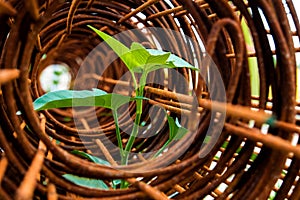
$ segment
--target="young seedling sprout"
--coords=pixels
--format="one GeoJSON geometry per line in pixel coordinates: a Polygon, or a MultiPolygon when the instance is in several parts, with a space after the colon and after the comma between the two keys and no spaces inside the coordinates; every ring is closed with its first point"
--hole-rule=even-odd
{"type": "MultiPolygon", "coordinates": [[[[107,108],[112,110],[116,131],[116,135],[121,158],[121,165],[128,165],[129,155],[132,150],[135,140],[139,132],[139,128],[141,124],[141,118],[143,110],[143,100],[148,100],[144,96],[144,91],[148,75],[151,72],[159,69],[172,68],[188,68],[192,70],[198,70],[198,69],[176,55],[156,49],[147,49],[139,43],[133,42],[129,48],[119,41],[111,36],[91,26],[87,26],[90,28],[101,37],[120,58],[124,63],[128,69],[132,77],[135,93],[135,97],[126,96],[114,93],[107,93],[104,91],[99,89],[75,91],[73,90],[60,90],[47,93],[35,100],[33,104],[35,110],[43,110],[47,109],[68,107],[87,106],[97,106],[107,108]],[[124,149],[119,125],[117,112],[118,108],[131,101],[135,101],[136,105],[136,110],[133,128],[124,149]],[[141,74],[138,81],[135,74],[141,74]]],[[[189,131],[180,125],[178,119],[174,119],[165,112],[166,114],[169,127],[169,138],[160,150],[155,153],[154,158],[161,154],[166,147],[174,140],[177,140],[183,137],[189,131]]],[[[76,183],[77,177],[66,175],[65,178],[76,183]]],[[[93,157],[85,153],[80,154],[90,159],[93,157]]],[[[123,180],[120,187],[122,188],[126,187],[123,180]]]]}

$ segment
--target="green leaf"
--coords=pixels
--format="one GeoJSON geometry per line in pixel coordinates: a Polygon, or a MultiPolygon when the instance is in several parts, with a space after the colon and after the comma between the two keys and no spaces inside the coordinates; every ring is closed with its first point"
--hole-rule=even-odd
{"type": "MultiPolygon", "coordinates": [[[[170,54],[170,55],[166,61],[166,65],[169,65],[164,67],[171,68],[189,68],[193,70],[199,70],[199,69],[195,67],[183,59],[179,57],[174,54],[170,54]]],[[[147,49],[147,50],[152,56],[165,54],[167,52],[161,51],[163,50],[151,49],[147,49]]]]}
{"type": "Polygon", "coordinates": [[[78,155],[83,157],[95,163],[108,166],[111,166],[109,162],[100,158],[93,156],[85,152],[76,150],[71,151],[72,154],[78,155]]]}
{"type": "Polygon", "coordinates": [[[131,53],[133,58],[135,59],[138,66],[135,68],[137,68],[141,71],[136,71],[134,72],[142,73],[144,67],[147,62],[148,58],[151,56],[150,53],[146,50],[144,46],[136,42],[134,42],[131,44],[130,51],[131,53]]]}
{"type": "Polygon", "coordinates": [[[169,140],[178,140],[184,137],[184,136],[188,131],[189,130],[183,127],[179,124],[178,118],[177,117],[175,122],[174,120],[171,116],[167,115],[167,118],[169,126],[169,140]]]}
{"type": "Polygon", "coordinates": [[[149,57],[150,55],[150,54],[145,47],[141,44],[137,42],[132,42],[131,46],[130,47],[130,51],[135,51],[137,50],[142,52],[141,54],[145,56],[145,58],[149,57]]]}
{"type": "Polygon", "coordinates": [[[165,53],[161,55],[152,55],[148,58],[147,63],[145,66],[145,69],[146,73],[160,69],[169,68],[175,68],[174,66],[168,65],[167,60],[171,54],[172,53],[165,53]]]}
{"type": "Polygon", "coordinates": [[[162,153],[173,140],[178,140],[184,137],[184,136],[188,131],[189,130],[185,128],[180,125],[178,118],[176,118],[176,122],[171,116],[167,115],[167,118],[169,126],[169,138],[166,142],[162,147],[162,148],[157,151],[153,157],[156,157],[162,153]]]}
{"type": "Polygon", "coordinates": [[[80,177],[75,175],[69,174],[64,174],[63,177],[69,181],[77,185],[78,185],[91,188],[100,189],[108,190],[109,188],[102,180],[92,179],[84,177],[80,177]]]}
{"type": "Polygon", "coordinates": [[[167,53],[163,53],[160,55],[152,55],[148,57],[147,64],[166,64],[169,57],[170,57],[171,53],[169,52],[167,53]]]}
{"type": "Polygon", "coordinates": [[[181,58],[169,52],[165,52],[160,50],[154,49],[147,49],[142,45],[136,42],[132,42],[130,49],[122,43],[111,36],[89,25],[87,26],[98,34],[114,51],[121,59],[127,67],[131,72],[142,73],[146,72],[147,73],[154,71],[158,69],[167,68],[179,68],[183,67],[190,68],[194,70],[199,70],[181,58]]]}
{"type": "Polygon", "coordinates": [[[117,186],[121,184],[122,181],[119,179],[114,180],[112,181],[112,185],[113,189],[117,189],[117,186]]]}
{"type": "Polygon", "coordinates": [[[130,71],[133,72],[135,71],[134,67],[135,68],[139,67],[140,65],[136,59],[135,59],[130,51],[130,49],[120,42],[111,36],[89,25],[87,26],[90,28],[100,36],[113,50],[120,58],[125,64],[130,71]]]}
{"type": "Polygon", "coordinates": [[[124,104],[135,99],[128,96],[119,95],[121,94],[109,93],[109,94],[104,91],[97,89],[93,89],[92,91],[88,90],[75,91],[73,90],[61,90],[49,92],[35,100],[33,103],[34,109],[38,111],[41,110],[56,108],[72,107],[85,106],[98,106],[115,110],[124,104]]]}
{"type": "Polygon", "coordinates": [[[115,39],[111,36],[97,29],[92,26],[88,25],[88,27],[92,29],[98,35],[112,48],[117,55],[121,57],[128,53],[130,51],[128,47],[127,47],[122,43],[115,39]]]}
{"type": "MultiPolygon", "coordinates": [[[[108,166],[111,166],[111,164],[107,161],[97,157],[91,155],[85,152],[77,150],[74,150],[70,152],[73,154],[78,155],[88,159],[89,160],[95,163],[108,166]]],[[[121,180],[119,179],[115,179],[117,180],[112,180],[111,184],[112,184],[113,189],[117,189],[117,186],[121,184],[121,180]]],[[[88,181],[94,181],[97,179],[87,179],[89,180],[85,180],[88,181]]],[[[98,180],[100,181],[104,183],[102,180],[98,180]]],[[[102,187],[101,189],[107,189],[102,187]]],[[[81,185],[79,184],[75,183],[78,185],[81,185]]],[[[77,176],[76,178],[78,178],[77,176]]]]}

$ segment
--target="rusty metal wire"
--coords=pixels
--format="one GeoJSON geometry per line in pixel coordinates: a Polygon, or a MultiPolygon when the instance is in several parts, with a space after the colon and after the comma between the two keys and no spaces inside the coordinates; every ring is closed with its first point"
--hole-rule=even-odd
{"type": "MultiPolygon", "coordinates": [[[[299,113],[299,106],[296,102],[296,53],[300,51],[296,44],[300,37],[300,29],[299,20],[292,1],[234,0],[171,0],[167,1],[159,0],[96,1],[92,0],[28,0],[24,1],[6,0],[0,2],[0,49],[1,53],[0,70],[0,199],[154,199],[201,199],[208,197],[215,199],[267,199],[272,193],[276,193],[275,199],[300,199],[300,170],[299,122],[296,117],[299,113]],[[199,151],[204,139],[211,115],[209,111],[210,106],[204,81],[193,72],[183,69],[178,71],[193,85],[199,100],[200,123],[193,142],[186,152],[171,165],[143,172],[123,171],[127,167],[113,168],[93,163],[69,153],[73,150],[82,150],[99,157],[118,154],[117,147],[108,153],[99,149],[111,142],[116,143],[115,128],[112,116],[106,114],[107,110],[100,108],[96,109],[97,121],[90,114],[88,109],[83,111],[80,118],[73,118],[72,109],[57,109],[46,111],[39,114],[33,110],[32,101],[44,93],[39,81],[39,77],[44,68],[52,64],[63,63],[69,67],[72,79],[81,79],[77,89],[88,89],[96,83],[99,88],[109,91],[127,70],[119,59],[111,63],[109,69],[99,77],[99,63],[114,54],[108,49],[101,50],[90,66],[89,71],[78,77],[81,61],[102,41],[85,25],[91,25],[112,35],[131,29],[137,29],[141,27],[155,27],[179,31],[199,42],[203,41],[207,52],[211,55],[221,74],[226,89],[227,105],[227,118],[222,132],[217,142],[206,156],[199,158],[199,151]],[[75,185],[61,176],[66,173],[100,179],[108,182],[114,179],[125,179],[132,185],[127,189],[99,190],[75,185]],[[259,97],[251,96],[249,58],[256,59],[259,76],[259,97]],[[270,127],[267,134],[261,134],[262,123],[267,119],[263,111],[272,112],[278,120],[274,127],[270,127]],[[252,49],[247,48],[241,25],[243,19],[250,30],[253,45],[252,49]],[[249,108],[262,110],[254,115],[249,108]],[[274,41],[275,50],[270,47],[270,40],[274,41]],[[248,124],[252,119],[254,126],[250,129],[248,124]],[[15,114],[19,110],[23,112],[21,116],[15,114]]],[[[151,104],[159,104],[170,109],[175,114],[183,111],[169,92],[150,84],[146,90],[151,99],[145,106],[146,113],[150,110],[151,104]]],[[[167,139],[167,125],[163,124],[164,128],[155,136],[145,139],[137,139],[135,146],[136,151],[159,149],[167,139]]],[[[193,63],[193,55],[201,60],[200,50],[194,50],[199,54],[189,55],[183,40],[168,45],[178,56],[189,58],[193,63]]],[[[131,38],[149,45],[148,41],[141,35],[133,35],[131,38]]],[[[176,90],[184,92],[187,88],[183,88],[170,80],[169,84],[176,90]]],[[[119,119],[121,124],[126,125],[128,120],[126,117],[119,119]]],[[[146,167],[156,166],[157,162],[148,161],[146,167]]],[[[134,113],[134,104],[129,107],[130,114],[134,113]]],[[[161,166],[169,159],[160,159],[161,166]]],[[[163,72],[156,75],[164,77],[163,72]]]]}

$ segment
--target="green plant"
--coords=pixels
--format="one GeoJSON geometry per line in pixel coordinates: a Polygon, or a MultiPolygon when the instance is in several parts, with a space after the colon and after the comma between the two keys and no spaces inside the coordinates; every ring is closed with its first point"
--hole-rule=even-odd
{"type": "MultiPolygon", "coordinates": [[[[196,70],[198,69],[191,65],[187,62],[180,58],[169,52],[165,52],[151,49],[150,51],[140,44],[136,42],[132,43],[130,48],[128,48],[123,44],[114,38],[107,34],[91,26],[88,26],[95,32],[109,45],[125,64],[131,74],[133,80],[135,92],[138,97],[143,97],[144,93],[144,88],[146,84],[147,77],[150,72],[160,69],[169,68],[187,67],[196,70]],[[141,74],[141,78],[138,82],[136,78],[135,73],[141,74]]],[[[125,148],[121,157],[121,164],[124,165],[128,164],[128,157],[133,145],[135,139],[138,133],[138,128],[140,124],[140,120],[142,112],[142,98],[136,100],[136,115],[133,129],[125,148]]],[[[115,122],[117,121],[116,117],[114,113],[115,122]]],[[[169,124],[174,124],[176,123],[169,122],[169,124]]]]}
{"type": "MultiPolygon", "coordinates": [[[[50,92],[36,99],[33,104],[35,110],[42,110],[56,108],[83,106],[98,106],[107,108],[112,110],[114,120],[116,128],[116,134],[121,157],[121,165],[128,165],[129,154],[131,151],[135,140],[139,131],[139,129],[143,107],[142,101],[148,99],[144,97],[144,90],[146,83],[148,74],[153,71],[160,69],[171,68],[178,68],[182,67],[189,68],[193,70],[199,70],[179,57],[169,52],[153,49],[147,49],[137,42],[133,42],[129,48],[109,35],[96,29],[92,26],[88,26],[94,31],[109,45],[125,64],[131,74],[134,86],[135,93],[135,97],[131,97],[113,93],[107,93],[104,91],[98,89],[77,91],[69,90],[63,90],[50,92]],[[132,131],[124,149],[120,131],[117,112],[118,108],[124,104],[131,101],[135,101],[136,105],[136,113],[132,131]],[[136,74],[140,74],[139,81],[136,77],[136,74]]],[[[157,157],[173,140],[177,140],[183,137],[188,131],[188,130],[181,126],[177,118],[174,120],[170,115],[166,114],[169,127],[169,139],[165,144],[153,157],[157,157]]],[[[121,188],[124,187],[124,182],[121,184],[121,188]]]]}

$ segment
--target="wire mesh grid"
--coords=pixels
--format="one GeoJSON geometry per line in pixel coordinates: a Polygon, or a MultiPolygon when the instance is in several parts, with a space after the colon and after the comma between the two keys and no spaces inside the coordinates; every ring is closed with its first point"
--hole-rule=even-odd
{"type": "MultiPolygon", "coordinates": [[[[126,1],[42,0],[29,0],[23,1],[5,0],[0,2],[0,19],[1,23],[0,38],[1,59],[0,80],[1,88],[0,109],[0,148],[1,152],[0,171],[0,199],[223,199],[300,199],[299,167],[300,163],[299,128],[298,124],[299,106],[297,102],[297,54],[299,50],[300,26],[294,4],[291,0],[275,0],[271,1],[253,0],[220,0],[130,0],[126,1]],[[158,163],[138,154],[133,158],[142,164],[133,166],[152,170],[134,171],[130,165],[113,167],[96,164],[79,155],[74,155],[74,150],[105,158],[118,154],[117,148],[105,152],[108,142],[116,143],[115,127],[112,115],[105,108],[96,108],[96,119],[91,113],[92,108],[75,111],[71,108],[35,112],[31,102],[46,92],[41,86],[39,78],[43,70],[53,64],[63,64],[68,67],[72,87],[76,78],[78,89],[90,89],[92,85],[110,92],[117,83],[129,87],[129,83],[125,81],[117,81],[128,71],[119,58],[108,64],[106,58],[113,57],[114,53],[106,47],[93,56],[89,53],[102,41],[86,25],[91,25],[111,35],[117,34],[132,29],[143,30],[147,28],[156,27],[166,30],[173,30],[189,37],[205,49],[205,53],[211,56],[219,71],[226,90],[226,103],[213,102],[209,97],[212,92],[208,90],[206,79],[201,77],[194,71],[184,68],[177,71],[190,83],[185,88],[161,71],[155,75],[163,78],[174,91],[169,91],[155,84],[147,85],[145,90],[150,99],[144,104],[144,113],[151,112],[151,105],[159,105],[167,109],[172,115],[180,115],[191,102],[188,94],[183,95],[179,103],[175,92],[184,94],[191,86],[197,97],[197,110],[200,114],[199,125],[194,132],[193,141],[180,157],[171,163],[165,164],[164,153],[158,163]],[[226,108],[226,120],[220,134],[208,153],[203,156],[199,155],[212,114],[212,105],[219,111],[226,108]],[[93,179],[101,179],[108,189],[87,187],[72,183],[63,177],[65,173],[93,179]],[[110,184],[117,179],[127,180],[129,187],[125,189],[114,189],[110,184]],[[82,63],[88,55],[96,57],[88,63],[88,71],[80,69],[82,63]],[[101,65],[110,65],[103,74],[101,65]],[[23,115],[16,114],[19,109],[23,115]],[[76,118],[73,112],[79,112],[76,118]]],[[[202,69],[197,60],[203,59],[202,50],[187,45],[184,39],[175,41],[169,36],[153,43],[147,37],[132,34],[130,38],[125,39],[129,45],[131,40],[140,42],[149,47],[157,48],[162,42],[166,42],[169,49],[180,57],[186,58],[192,64],[202,69]],[[189,48],[194,48],[190,54],[189,48]]],[[[145,152],[161,148],[166,141],[168,135],[167,122],[164,122],[163,127],[159,133],[151,137],[136,139],[132,152],[145,152]]],[[[134,117],[135,107],[133,103],[129,107],[129,113],[134,117]]],[[[126,127],[128,118],[125,117],[119,121],[126,127]]],[[[124,143],[129,138],[123,133],[124,143]]],[[[145,115],[143,119],[147,121],[149,116],[145,115]]]]}

